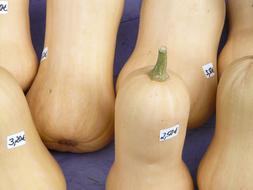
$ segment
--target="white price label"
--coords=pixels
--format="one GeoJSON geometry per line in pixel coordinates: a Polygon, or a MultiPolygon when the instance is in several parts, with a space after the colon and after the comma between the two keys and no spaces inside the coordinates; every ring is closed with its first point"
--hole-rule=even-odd
{"type": "Polygon", "coordinates": [[[214,67],[212,63],[208,63],[208,64],[202,66],[203,71],[206,77],[206,78],[210,78],[215,76],[214,67]]]}
{"type": "Polygon", "coordinates": [[[161,142],[164,141],[168,140],[178,135],[179,133],[179,128],[180,128],[179,124],[177,125],[176,125],[173,127],[165,129],[160,130],[160,140],[161,142]]]}
{"type": "Polygon", "coordinates": [[[23,131],[20,132],[12,135],[11,135],[7,137],[7,148],[10,149],[16,148],[26,144],[25,132],[23,131]]]}
{"type": "Polygon", "coordinates": [[[46,46],[43,50],[41,57],[41,62],[45,60],[46,58],[47,60],[48,54],[48,49],[46,46]]]}
{"type": "Polygon", "coordinates": [[[0,2],[0,14],[7,14],[8,12],[8,1],[4,0],[6,1],[2,0],[0,2]]]}

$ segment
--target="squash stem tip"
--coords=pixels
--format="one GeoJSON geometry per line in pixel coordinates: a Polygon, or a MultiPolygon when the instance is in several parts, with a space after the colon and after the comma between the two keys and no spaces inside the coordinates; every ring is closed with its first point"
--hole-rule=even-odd
{"type": "Polygon", "coordinates": [[[160,82],[166,81],[169,77],[168,73],[167,72],[167,48],[164,46],[163,46],[159,48],[158,58],[155,66],[151,71],[149,74],[149,76],[151,79],[152,80],[160,82]]]}

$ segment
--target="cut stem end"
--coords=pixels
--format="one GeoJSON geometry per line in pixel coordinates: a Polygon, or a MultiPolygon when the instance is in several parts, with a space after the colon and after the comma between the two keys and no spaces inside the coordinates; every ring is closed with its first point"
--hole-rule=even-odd
{"type": "Polygon", "coordinates": [[[162,46],[159,50],[157,62],[154,68],[149,72],[149,76],[151,79],[152,80],[160,82],[166,81],[169,77],[168,73],[167,72],[167,48],[164,46],[162,46]]]}

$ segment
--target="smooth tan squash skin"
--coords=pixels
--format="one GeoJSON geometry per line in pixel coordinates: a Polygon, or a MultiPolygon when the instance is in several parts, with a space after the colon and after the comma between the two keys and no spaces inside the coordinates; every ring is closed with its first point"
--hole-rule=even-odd
{"type": "Polygon", "coordinates": [[[8,72],[0,68],[0,108],[1,106],[0,120],[0,189],[3,190],[66,190],[66,186],[64,177],[59,167],[42,142],[39,136],[31,116],[29,108],[22,90],[15,80],[8,72]],[[20,132],[25,131],[26,144],[22,146],[11,149],[7,149],[7,137],[20,132]]]}
{"type": "Polygon", "coordinates": [[[0,13],[0,66],[4,68],[10,72],[15,78],[18,82],[25,92],[30,86],[34,78],[37,71],[38,64],[37,63],[37,58],[32,44],[30,31],[29,14],[29,0],[8,0],[9,6],[8,10],[8,14],[2,15],[0,13]]]}
{"type": "Polygon", "coordinates": [[[124,1],[120,0],[103,1],[99,0],[77,0],[73,1],[65,0],[56,0],[52,1],[47,1],[47,18],[45,47],[48,47],[48,58],[41,62],[38,74],[27,96],[27,99],[35,122],[41,136],[48,148],[60,151],[81,152],[95,151],[103,147],[111,140],[113,135],[114,111],[114,103],[115,99],[113,83],[113,67],[115,44],[117,31],[123,9],[124,1]]]}
{"type": "Polygon", "coordinates": [[[235,63],[227,68],[223,74],[218,88],[217,101],[217,117],[215,134],[210,146],[201,163],[198,172],[198,182],[200,190],[253,190],[253,184],[252,180],[253,172],[253,166],[252,162],[253,158],[253,119],[252,115],[253,103],[253,57],[250,59],[244,60],[239,63],[235,63]]]}
{"type": "Polygon", "coordinates": [[[228,0],[227,5],[229,24],[229,33],[227,42],[219,57],[219,61],[218,66],[219,77],[220,77],[229,64],[243,57],[253,55],[253,21],[252,23],[253,17],[253,2],[250,0],[228,0]]]}
{"type": "Polygon", "coordinates": [[[216,66],[217,49],[221,34],[225,15],[225,6],[224,1],[220,0],[162,0],[143,0],[142,8],[141,12],[139,33],[137,43],[133,53],[124,67],[119,76],[117,83],[117,90],[121,87],[125,80],[128,74],[137,69],[147,65],[152,65],[156,59],[156,51],[161,44],[166,45],[168,49],[168,53],[170,60],[168,67],[183,78],[186,83],[190,93],[191,99],[191,108],[188,127],[193,128],[200,127],[212,115],[215,108],[215,97],[217,85],[217,76],[207,79],[204,74],[201,66],[213,62],[215,73],[217,73],[216,66]]]}
{"type": "Polygon", "coordinates": [[[160,189],[173,190],[193,190],[192,180],[188,171],[182,159],[182,150],[186,133],[186,129],[190,106],[190,101],[189,94],[181,79],[175,74],[169,71],[169,77],[165,82],[152,81],[148,75],[153,67],[146,67],[135,71],[129,75],[127,80],[119,91],[116,99],[115,116],[115,161],[107,179],[106,190],[156,190],[160,189]],[[176,124],[180,125],[178,136],[164,142],[160,142],[160,130],[175,126],[176,124]]]}

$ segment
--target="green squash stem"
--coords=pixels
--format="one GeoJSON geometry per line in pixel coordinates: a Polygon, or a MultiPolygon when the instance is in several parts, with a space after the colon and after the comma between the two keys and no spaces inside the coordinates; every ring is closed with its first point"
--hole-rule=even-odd
{"type": "Polygon", "coordinates": [[[165,47],[161,47],[160,49],[159,47],[159,52],[157,62],[155,66],[148,74],[151,80],[157,81],[160,82],[166,81],[169,77],[168,73],[167,72],[167,48],[165,47]]]}

